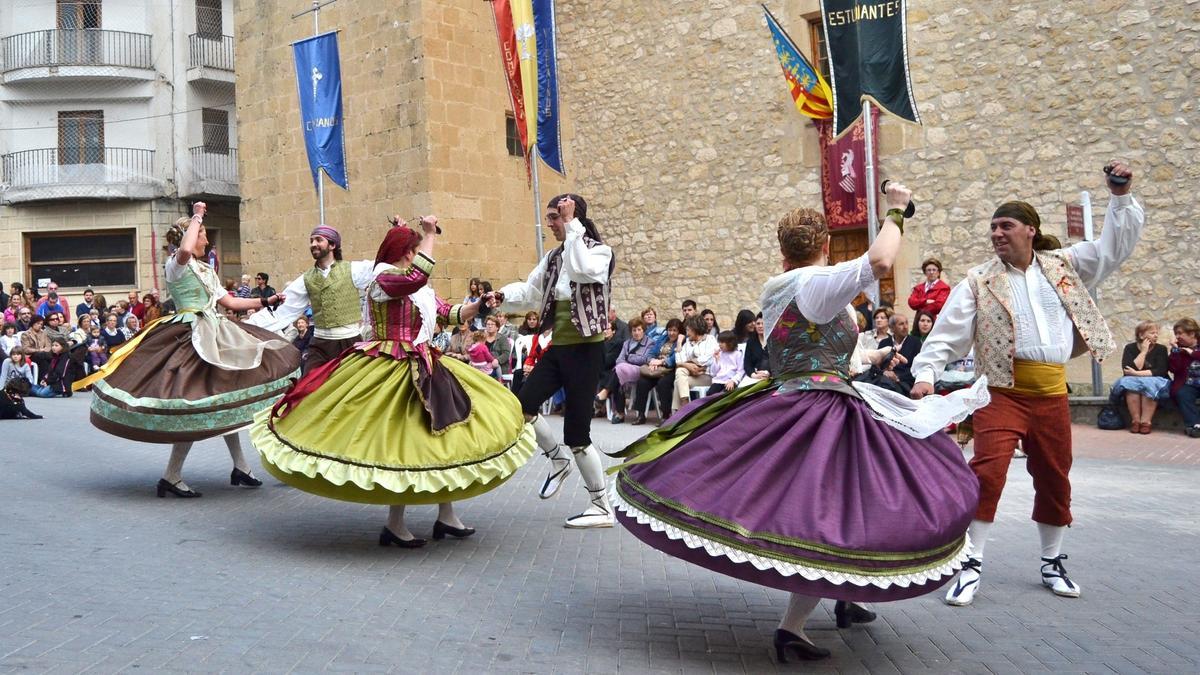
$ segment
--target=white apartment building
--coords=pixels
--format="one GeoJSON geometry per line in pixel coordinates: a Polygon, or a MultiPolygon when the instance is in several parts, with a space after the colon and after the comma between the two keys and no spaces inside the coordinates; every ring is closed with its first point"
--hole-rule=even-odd
{"type": "Polygon", "coordinates": [[[234,71],[233,0],[3,0],[0,13],[0,281],[35,285],[52,278],[73,304],[87,286],[105,294],[110,303],[134,289],[163,288],[164,231],[198,199],[210,203],[206,227],[220,259],[222,276],[240,275],[234,71]]]}

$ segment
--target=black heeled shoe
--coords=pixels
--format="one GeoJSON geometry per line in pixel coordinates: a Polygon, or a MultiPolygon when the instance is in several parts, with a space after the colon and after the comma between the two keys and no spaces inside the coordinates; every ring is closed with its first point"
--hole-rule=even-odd
{"type": "Polygon", "coordinates": [[[646,416],[642,413],[638,413],[635,419],[630,425],[641,425],[646,424],[646,416]]]}
{"type": "Polygon", "coordinates": [[[198,498],[203,495],[196,491],[190,489],[183,489],[178,487],[179,481],[173,484],[164,479],[160,479],[156,486],[156,493],[158,498],[164,498],[166,493],[170,493],[178,497],[185,498],[198,498]]]}
{"type": "Polygon", "coordinates": [[[445,538],[447,534],[457,538],[465,538],[471,536],[476,532],[475,528],[466,527],[462,528],[456,528],[439,520],[435,522],[432,534],[433,540],[441,540],[445,538]]]}
{"type": "Polygon", "coordinates": [[[875,620],[877,617],[876,613],[854,603],[840,600],[835,603],[835,614],[836,624],[838,628],[848,628],[854,623],[869,623],[875,620]]]}
{"type": "Polygon", "coordinates": [[[425,539],[415,538],[408,540],[401,539],[385,526],[381,531],[379,538],[379,545],[385,547],[391,545],[395,545],[401,548],[413,549],[425,546],[427,542],[425,539]]]}
{"type": "Polygon", "coordinates": [[[817,646],[803,638],[783,629],[776,629],[774,637],[774,645],[778,662],[787,664],[786,654],[788,649],[792,649],[801,660],[818,660],[827,658],[832,654],[829,650],[817,646]]]}
{"type": "Polygon", "coordinates": [[[242,485],[250,487],[258,487],[262,485],[262,481],[254,477],[248,473],[240,470],[235,467],[232,471],[230,477],[230,485],[235,486],[242,485]]]}

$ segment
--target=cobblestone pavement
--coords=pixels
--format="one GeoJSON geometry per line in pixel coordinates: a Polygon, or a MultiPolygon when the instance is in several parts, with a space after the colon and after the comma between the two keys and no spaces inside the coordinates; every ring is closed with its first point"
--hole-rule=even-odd
{"type": "MultiPolygon", "coordinates": [[[[228,486],[228,455],[219,439],[197,444],[184,474],[205,495],[201,500],[155,499],[153,488],[167,457],[163,447],[126,442],[93,430],[87,423],[88,396],[30,403],[46,420],[0,422],[0,672],[290,672],[767,673],[771,672],[1200,673],[1200,604],[1195,601],[1200,528],[1196,504],[1200,471],[1191,466],[1119,458],[1132,434],[1091,435],[1075,468],[1077,523],[1068,536],[1069,569],[1085,591],[1081,600],[1056,599],[1039,585],[1037,532],[1028,519],[1032,489],[1020,461],[1015,461],[989,552],[983,588],[972,608],[952,609],[933,596],[879,606],[880,621],[848,630],[836,630],[827,601],[809,624],[813,640],[834,650],[833,659],[814,665],[777,665],[769,642],[786,594],[726,578],[662,555],[618,528],[600,531],[565,531],[560,519],[579,510],[585,493],[574,477],[555,500],[539,501],[534,492],[545,468],[539,456],[505,486],[460,506],[461,515],[479,534],[409,552],[375,545],[386,510],[312,497],[271,480],[258,491],[228,486]],[[1087,459],[1099,450],[1099,439],[1110,439],[1107,459],[1087,459]]],[[[595,424],[597,443],[613,450],[649,428],[595,424]]],[[[427,535],[436,514],[432,507],[410,508],[412,529],[427,535]]],[[[1163,433],[1134,439],[1130,456],[1169,438],[1163,433]]]]}

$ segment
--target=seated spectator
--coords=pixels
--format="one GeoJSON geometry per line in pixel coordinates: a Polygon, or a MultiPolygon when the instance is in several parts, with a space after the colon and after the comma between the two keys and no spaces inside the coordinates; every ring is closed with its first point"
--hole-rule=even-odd
{"type": "Polygon", "coordinates": [[[2,282],[0,282],[0,311],[2,311],[8,307],[10,302],[10,296],[4,289],[2,282]]]}
{"type": "Polygon", "coordinates": [[[919,341],[922,345],[929,334],[932,330],[935,320],[935,316],[926,310],[918,310],[915,317],[915,330],[913,334],[919,341]]]}
{"type": "Polygon", "coordinates": [[[681,304],[681,319],[686,323],[687,320],[698,313],[698,306],[695,300],[690,298],[682,301],[681,304]]]}
{"type": "Polygon", "coordinates": [[[292,340],[293,346],[303,354],[308,347],[313,337],[315,327],[306,317],[302,316],[295,320],[293,324],[295,335],[292,340]]]}
{"type": "Polygon", "coordinates": [[[922,263],[922,270],[925,276],[925,280],[913,287],[908,300],[909,307],[914,310],[926,310],[936,319],[949,296],[951,289],[948,283],[940,278],[942,273],[942,265],[938,259],[930,257],[922,263]]]}
{"type": "Polygon", "coordinates": [[[500,334],[501,322],[500,318],[494,314],[486,317],[484,324],[485,343],[489,351],[497,361],[499,365],[496,375],[498,377],[511,372],[512,344],[506,337],[500,334]]]}
{"type": "Polygon", "coordinates": [[[105,326],[101,331],[101,337],[107,349],[110,354],[128,339],[119,326],[118,321],[118,315],[115,313],[110,313],[106,318],[105,326]]]}
{"type": "Polygon", "coordinates": [[[486,342],[484,331],[475,331],[470,334],[473,344],[468,348],[469,364],[489,376],[496,377],[499,366],[499,362],[490,351],[486,342]]]}
{"type": "Polygon", "coordinates": [[[755,316],[752,330],[748,327],[748,332],[743,363],[743,370],[745,377],[755,380],[766,379],[769,375],[769,361],[767,349],[767,340],[762,313],[758,312],[755,316]]]}
{"type": "Polygon", "coordinates": [[[163,315],[162,308],[156,296],[150,293],[143,294],[142,304],[144,308],[141,318],[141,324],[144,325],[159,318],[163,315]]]}
{"type": "Polygon", "coordinates": [[[49,311],[54,311],[54,308],[43,311],[43,307],[47,304],[58,304],[57,311],[61,311],[64,316],[64,323],[70,323],[71,318],[69,301],[59,291],[59,286],[56,282],[50,281],[47,287],[47,296],[36,303],[29,303],[36,308],[35,312],[40,314],[45,317],[49,311]],[[52,293],[54,295],[53,302],[50,297],[52,293]]]}
{"type": "MultiPolygon", "coordinates": [[[[108,304],[104,295],[98,293],[94,295],[93,301],[94,307],[97,310],[100,317],[106,316],[108,312],[108,304]]],[[[102,324],[103,320],[99,323],[102,324]]]]}
{"type": "Polygon", "coordinates": [[[22,306],[17,313],[15,324],[17,329],[17,334],[22,334],[31,328],[33,320],[36,316],[28,306],[22,306]]]}
{"type": "Polygon", "coordinates": [[[707,334],[715,338],[721,332],[713,310],[706,308],[700,314],[704,320],[707,332],[707,334]]]}
{"type": "Polygon", "coordinates": [[[445,352],[449,347],[450,341],[452,336],[450,331],[447,330],[447,320],[443,316],[439,315],[435,318],[435,329],[434,334],[430,339],[430,345],[441,352],[445,352]]]}
{"type": "Polygon", "coordinates": [[[1113,397],[1123,396],[1131,417],[1130,433],[1151,434],[1152,420],[1159,400],[1170,396],[1170,382],[1167,377],[1169,364],[1169,355],[1166,346],[1158,344],[1159,330],[1157,324],[1151,321],[1142,321],[1135,327],[1135,340],[1125,346],[1122,358],[1122,368],[1124,375],[1115,382],[1112,389],[1113,397]]]}
{"type": "Polygon", "coordinates": [[[879,349],[880,342],[885,339],[891,337],[890,324],[891,310],[887,308],[882,307],[875,310],[872,314],[872,320],[873,330],[859,333],[858,342],[859,347],[864,350],[874,350],[879,349]]]}
{"type": "Polygon", "coordinates": [[[884,371],[884,377],[898,385],[900,392],[907,396],[916,380],[911,372],[911,362],[920,352],[922,344],[916,336],[909,334],[909,323],[907,317],[898,313],[892,315],[889,323],[892,335],[879,342],[879,349],[886,349],[891,348],[895,350],[895,357],[884,371]]]}
{"type": "Polygon", "coordinates": [[[275,289],[269,285],[269,274],[264,272],[258,272],[255,277],[256,286],[251,291],[251,297],[256,298],[269,298],[276,294],[275,289]]]}
{"type": "Polygon", "coordinates": [[[229,277],[224,278],[224,287],[225,291],[230,295],[236,295],[236,289],[237,287],[235,281],[229,277]]]}
{"type": "Polygon", "coordinates": [[[630,337],[622,346],[613,370],[601,384],[601,389],[596,398],[602,402],[607,400],[611,395],[613,415],[611,422],[617,424],[624,422],[626,403],[623,386],[636,383],[640,376],[641,367],[649,363],[651,355],[651,342],[645,332],[645,324],[641,319],[635,318],[628,322],[630,337]]]}
{"type": "Polygon", "coordinates": [[[456,327],[454,334],[450,337],[449,346],[444,355],[464,362],[469,364],[470,358],[467,351],[472,344],[472,332],[467,325],[456,327]]]}
{"type": "Polygon", "coordinates": [[[731,331],[723,331],[716,337],[719,349],[709,366],[707,371],[711,379],[712,383],[707,393],[708,396],[734,390],[744,377],[744,358],[738,350],[738,342],[736,334],[731,331]]]}
{"type": "Polygon", "coordinates": [[[646,420],[644,412],[647,406],[650,389],[656,390],[660,413],[660,424],[669,417],[672,409],[676,350],[679,345],[683,324],[680,319],[672,318],[665,325],[666,338],[656,351],[652,351],[650,360],[639,368],[639,378],[636,384],[634,406],[637,416],[634,424],[644,424],[646,420]]]}
{"type": "Polygon", "coordinates": [[[87,361],[90,371],[94,372],[106,363],[108,359],[108,348],[101,333],[102,329],[97,326],[93,326],[90,332],[86,343],[87,351],[87,361]]]}
{"type": "Polygon", "coordinates": [[[33,413],[26,407],[24,398],[30,393],[32,386],[23,379],[17,378],[5,384],[0,390],[0,419],[42,419],[42,416],[33,413]]]}
{"type": "Polygon", "coordinates": [[[9,354],[15,349],[20,347],[20,339],[17,333],[16,324],[12,322],[4,322],[2,330],[2,334],[0,334],[0,348],[5,354],[9,354]]]}
{"type": "Polygon", "coordinates": [[[1200,341],[1200,327],[1194,319],[1186,318],[1176,322],[1173,327],[1174,339],[1171,343],[1168,364],[1168,368],[1172,377],[1171,394],[1184,420],[1187,436],[1200,439],[1200,408],[1197,404],[1197,399],[1200,395],[1200,350],[1197,345],[1200,341]]]}
{"type": "Polygon", "coordinates": [[[21,334],[21,346],[26,355],[43,371],[50,357],[51,341],[45,330],[45,320],[42,316],[34,315],[29,329],[21,334]]]}
{"type": "MultiPolygon", "coordinates": [[[[502,312],[494,313],[499,323],[498,333],[508,339],[510,346],[514,343],[519,334],[516,327],[510,321],[508,315],[502,312]]],[[[509,369],[505,372],[510,372],[512,365],[511,363],[509,369]]]]}
{"type": "Polygon", "coordinates": [[[657,311],[652,307],[647,307],[641,311],[640,317],[644,325],[644,331],[647,338],[649,340],[651,352],[656,353],[660,349],[662,344],[666,339],[666,328],[657,323],[657,311]]]}
{"type": "Polygon", "coordinates": [[[622,345],[629,339],[630,335],[629,325],[618,317],[615,306],[610,305],[608,311],[609,323],[613,331],[615,340],[622,345]]]}
{"type": "Polygon", "coordinates": [[[234,295],[240,298],[247,298],[251,297],[250,275],[246,274],[241,274],[240,281],[235,290],[234,295]]]}
{"type": "Polygon", "coordinates": [[[85,314],[89,314],[95,307],[95,294],[92,288],[88,288],[83,293],[83,301],[76,307],[76,317],[79,317],[85,314]]]}
{"type": "Polygon", "coordinates": [[[694,387],[707,387],[713,383],[707,369],[716,354],[718,347],[716,340],[709,332],[707,323],[702,316],[694,316],[685,323],[686,337],[676,352],[676,367],[674,378],[673,410],[677,410],[690,401],[690,390],[694,387]]]}
{"type": "MultiPolygon", "coordinates": [[[[513,353],[513,377],[510,385],[511,391],[515,394],[519,393],[525,376],[524,366],[527,358],[532,348],[536,333],[530,334],[521,333],[514,342],[513,353]]],[[[524,330],[525,326],[524,321],[521,326],[521,330],[524,330]]]]}
{"type": "Polygon", "coordinates": [[[75,378],[76,370],[67,352],[67,346],[65,341],[61,339],[54,339],[51,344],[50,356],[46,368],[40,369],[39,376],[40,382],[32,388],[32,394],[38,398],[70,397],[72,393],[71,386],[75,378]]]}
{"type": "Polygon", "coordinates": [[[131,312],[130,314],[126,316],[124,326],[122,327],[122,331],[125,335],[126,339],[132,339],[140,331],[141,325],[138,317],[131,312]]]}
{"type": "Polygon", "coordinates": [[[51,290],[44,299],[37,305],[37,314],[45,318],[54,313],[65,314],[66,308],[59,300],[57,293],[51,290]]]}
{"type": "Polygon", "coordinates": [[[27,381],[31,386],[35,383],[32,368],[26,359],[26,355],[24,351],[21,347],[16,347],[9,352],[8,356],[0,367],[0,387],[5,386],[11,380],[15,378],[21,378],[27,381]]]}
{"type": "Polygon", "coordinates": [[[63,313],[55,311],[50,313],[46,316],[45,331],[50,340],[58,339],[67,340],[71,330],[71,326],[63,326],[63,313]]]}
{"type": "Polygon", "coordinates": [[[523,335],[535,335],[540,332],[539,328],[540,318],[538,312],[534,311],[530,311],[525,314],[524,319],[518,329],[518,334],[523,335]]]}
{"type": "Polygon", "coordinates": [[[18,313],[24,306],[24,299],[19,295],[11,295],[7,304],[3,311],[3,319],[5,323],[16,323],[18,313]]]}

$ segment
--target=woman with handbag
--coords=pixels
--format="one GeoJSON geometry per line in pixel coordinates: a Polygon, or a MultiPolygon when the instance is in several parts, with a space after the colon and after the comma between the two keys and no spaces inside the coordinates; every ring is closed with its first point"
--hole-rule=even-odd
{"type": "Polygon", "coordinates": [[[650,391],[655,389],[660,411],[660,424],[670,416],[672,390],[674,383],[675,353],[680,341],[683,325],[681,319],[673,318],[666,323],[666,338],[659,349],[657,354],[645,364],[639,367],[639,376],[635,389],[634,407],[637,412],[637,416],[633,424],[637,425],[646,423],[645,412],[650,391]]]}
{"type": "Polygon", "coordinates": [[[1151,321],[1142,321],[1135,327],[1135,341],[1125,346],[1122,358],[1122,368],[1124,375],[1113,384],[1112,394],[1115,398],[1123,396],[1131,416],[1130,433],[1150,434],[1152,421],[1159,400],[1169,397],[1170,382],[1167,377],[1169,355],[1166,347],[1157,343],[1159,332],[1158,325],[1151,321]]]}

